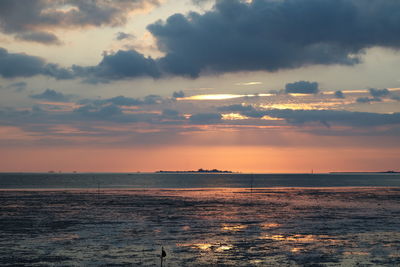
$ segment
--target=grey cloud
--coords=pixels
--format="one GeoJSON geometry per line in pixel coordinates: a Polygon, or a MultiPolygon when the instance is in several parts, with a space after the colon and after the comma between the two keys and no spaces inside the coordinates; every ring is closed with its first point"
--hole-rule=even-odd
{"type": "Polygon", "coordinates": [[[360,97],[356,99],[356,102],[359,103],[365,103],[378,102],[383,101],[380,98],[376,97],[371,98],[369,97],[360,97]]]}
{"type": "Polygon", "coordinates": [[[57,102],[66,102],[70,101],[70,96],[67,96],[61,93],[51,89],[46,89],[43,93],[30,95],[30,97],[35,99],[52,101],[57,102]]]}
{"type": "Polygon", "coordinates": [[[45,32],[22,32],[24,33],[20,33],[15,36],[16,38],[21,40],[35,42],[46,44],[61,44],[61,43],[58,38],[58,37],[53,34],[45,32]]]}
{"type": "Polygon", "coordinates": [[[337,98],[344,99],[345,97],[344,93],[342,91],[338,90],[339,91],[335,91],[334,96],[337,98]]]}
{"type": "Polygon", "coordinates": [[[154,78],[159,78],[161,74],[156,63],[152,58],[143,56],[143,55],[133,50],[127,51],[121,50],[115,53],[104,55],[102,61],[97,66],[91,67],[83,67],[75,66],[75,73],[79,73],[81,76],[90,78],[94,81],[101,82],[109,80],[150,76],[154,78]]]}
{"type": "Polygon", "coordinates": [[[315,94],[319,92],[319,87],[317,82],[302,81],[298,81],[298,82],[291,83],[287,83],[285,87],[285,92],[287,93],[291,93],[310,94],[315,94]]]}
{"type": "Polygon", "coordinates": [[[113,1],[103,0],[90,1],[84,0],[18,0],[2,0],[0,3],[0,29],[3,33],[10,34],[15,34],[17,38],[46,44],[59,43],[58,38],[47,30],[55,28],[68,28],[90,26],[117,26],[122,25],[126,22],[127,16],[132,10],[140,9],[149,4],[154,6],[159,4],[158,0],[117,0],[113,1]]]}
{"type": "Polygon", "coordinates": [[[149,105],[158,104],[162,103],[163,102],[163,98],[161,96],[157,95],[149,95],[144,97],[144,103],[149,105]]]}
{"type": "Polygon", "coordinates": [[[185,96],[184,92],[182,90],[180,91],[173,92],[173,95],[171,95],[175,98],[181,98],[185,96]]]}
{"type": "Polygon", "coordinates": [[[26,87],[27,85],[27,83],[25,82],[14,82],[16,83],[12,83],[8,85],[7,84],[7,88],[11,88],[26,87]]]}
{"type": "Polygon", "coordinates": [[[25,90],[26,90],[27,84],[26,82],[14,82],[16,83],[12,83],[6,86],[7,89],[12,89],[16,91],[17,92],[21,92],[25,90]]]}
{"type": "Polygon", "coordinates": [[[281,109],[257,109],[252,106],[232,105],[217,108],[221,111],[228,111],[239,112],[243,115],[253,118],[260,118],[266,115],[275,118],[285,119],[288,123],[300,125],[306,123],[313,122],[317,122],[322,124],[328,126],[332,123],[341,125],[345,125],[359,127],[369,127],[394,124],[400,124],[400,113],[387,114],[363,112],[357,112],[337,110],[303,110],[281,109]]]}
{"type": "Polygon", "coordinates": [[[216,123],[220,122],[222,118],[221,114],[217,113],[197,113],[199,114],[195,114],[191,115],[190,119],[189,119],[191,123],[198,124],[205,124],[216,123]]]}
{"type": "Polygon", "coordinates": [[[134,98],[122,96],[118,96],[110,98],[102,99],[81,99],[78,103],[78,104],[91,106],[99,108],[97,107],[108,105],[110,104],[118,106],[130,106],[151,105],[160,104],[164,102],[166,100],[161,97],[162,96],[156,95],[147,95],[142,99],[138,98],[134,98]]]}
{"type": "Polygon", "coordinates": [[[45,67],[45,63],[44,60],[38,57],[31,56],[24,54],[10,53],[6,50],[0,47],[0,75],[5,78],[12,78],[20,76],[21,77],[28,77],[40,74],[42,73],[45,67]]]}
{"type": "Polygon", "coordinates": [[[345,125],[363,127],[381,126],[384,125],[400,124],[400,113],[384,114],[379,113],[359,112],[344,111],[332,110],[292,110],[288,109],[282,110],[275,109],[271,110],[265,111],[266,115],[273,117],[285,119],[288,122],[294,124],[301,124],[309,122],[319,122],[324,125],[328,125],[331,123],[335,123],[341,125],[345,125]]]}
{"type": "MultiPolygon", "coordinates": [[[[29,132],[40,133],[51,136],[108,136],[117,138],[119,135],[130,136],[137,141],[137,133],[144,129],[155,129],[154,125],[161,132],[155,133],[158,137],[151,141],[157,143],[164,141],[162,132],[168,132],[180,139],[179,133],[187,131],[200,131],[196,125],[225,123],[221,119],[221,115],[217,113],[194,113],[190,119],[185,119],[178,110],[168,109],[163,109],[161,114],[152,112],[135,114],[124,112],[123,108],[114,104],[97,105],[87,104],[72,112],[68,111],[62,111],[54,112],[47,109],[41,109],[39,104],[30,110],[18,110],[10,108],[0,108],[0,124],[18,127],[29,132]],[[75,131],[68,133],[60,133],[58,125],[66,125],[79,128],[83,131],[75,131]],[[114,127],[119,124],[128,126],[126,123],[132,123],[130,128],[114,127]],[[147,125],[133,125],[141,121],[147,125]],[[186,124],[184,128],[176,126],[186,124]],[[108,125],[113,127],[103,127],[108,125]]],[[[356,129],[337,127],[328,128],[316,127],[297,128],[296,131],[306,132],[328,136],[339,134],[349,136],[369,135],[374,136],[394,136],[398,139],[400,126],[400,113],[386,114],[330,110],[268,110],[262,109],[258,110],[253,107],[252,109],[244,109],[242,112],[257,111],[271,117],[284,119],[275,125],[284,125],[285,121],[290,124],[297,126],[308,123],[320,123],[326,126],[334,125],[349,126],[356,129]],[[388,126],[386,127],[377,127],[373,126],[388,126]]],[[[273,125],[271,121],[258,120],[245,121],[229,121],[231,127],[245,125],[251,126],[264,125],[273,125]]],[[[257,129],[258,137],[262,139],[275,131],[257,129]]],[[[239,108],[232,105],[230,110],[238,110],[239,108]]],[[[283,133],[288,130],[284,127],[278,133],[283,133]]],[[[145,138],[153,133],[142,133],[145,138]]],[[[250,139],[257,143],[256,139],[252,134],[250,139]]],[[[272,145],[277,140],[271,140],[272,145]]]]}
{"type": "Polygon", "coordinates": [[[162,123],[162,119],[169,117],[163,115],[152,113],[153,112],[145,113],[146,112],[136,114],[124,113],[123,109],[119,106],[114,104],[99,105],[91,104],[87,104],[76,109],[72,112],[78,117],[74,117],[71,119],[80,121],[83,120],[90,119],[98,121],[107,121],[115,123],[132,123],[143,122],[153,124],[158,124],[162,123]]]}
{"type": "Polygon", "coordinates": [[[370,87],[369,92],[374,98],[384,97],[389,95],[390,93],[390,91],[389,90],[385,88],[386,89],[379,89],[371,88],[370,87]]]}
{"type": "Polygon", "coordinates": [[[200,6],[204,6],[203,5],[210,2],[214,2],[216,0],[192,0],[191,2],[196,5],[200,6]]]}
{"type": "Polygon", "coordinates": [[[0,76],[6,78],[25,77],[29,77],[37,75],[44,75],[52,77],[56,79],[70,79],[74,78],[75,74],[72,70],[66,69],[61,67],[56,64],[46,63],[42,58],[29,55],[21,53],[9,53],[5,48],[0,48],[0,76]]]}
{"type": "Polygon", "coordinates": [[[52,63],[47,63],[49,64],[46,64],[41,72],[41,74],[52,77],[56,79],[62,80],[65,79],[72,79],[76,78],[78,74],[71,69],[62,68],[56,64],[52,63]]]}
{"type": "MultiPolygon", "coordinates": [[[[42,129],[52,127],[52,125],[71,125],[82,124],[82,122],[90,124],[91,122],[120,123],[132,123],[143,122],[151,124],[163,124],[163,118],[172,118],[161,114],[157,114],[152,112],[147,113],[145,112],[135,114],[129,113],[125,113],[121,107],[113,104],[99,105],[91,104],[87,104],[70,111],[59,111],[49,110],[46,105],[46,109],[42,109],[40,105],[36,105],[30,110],[18,110],[11,108],[0,108],[0,125],[10,125],[23,128],[30,127],[36,127],[42,129]]],[[[185,119],[179,116],[174,118],[177,123],[182,123],[185,119]]]]}
{"type": "Polygon", "coordinates": [[[170,117],[177,117],[179,115],[179,111],[171,109],[164,109],[162,112],[163,116],[170,117]]]}
{"type": "Polygon", "coordinates": [[[118,97],[115,97],[103,100],[99,100],[100,102],[105,103],[111,103],[115,105],[122,106],[135,106],[140,105],[144,103],[145,102],[139,99],[120,96],[116,96],[118,97]]]}
{"type": "Polygon", "coordinates": [[[285,93],[283,89],[279,89],[281,90],[269,90],[268,93],[276,95],[281,95],[285,93]]]}
{"type": "MultiPolygon", "coordinates": [[[[264,0],[243,1],[237,0],[218,0],[213,9],[200,14],[193,11],[187,15],[179,14],[172,15],[165,21],[161,21],[148,25],[148,29],[156,39],[159,49],[166,55],[157,59],[145,56],[135,50],[121,51],[103,56],[102,60],[98,65],[90,67],[73,66],[69,69],[47,67],[46,71],[34,69],[15,71],[26,76],[44,74],[60,79],[79,77],[90,83],[109,82],[113,80],[143,77],[159,78],[168,75],[177,75],[195,78],[202,74],[214,74],[239,71],[277,71],[283,69],[291,69],[316,64],[325,65],[338,64],[351,65],[359,63],[365,49],[378,46],[396,49],[400,48],[400,17],[397,12],[400,8],[400,2],[396,0],[284,0],[280,1],[264,0]]],[[[120,25],[124,23],[128,12],[135,8],[139,8],[149,1],[141,0],[97,1],[69,0],[63,1],[68,9],[63,12],[57,11],[61,6],[61,0],[50,1],[40,0],[5,0],[0,2],[0,24],[3,32],[17,34],[30,33],[32,26],[37,32],[51,34],[39,29],[46,26],[69,27],[96,25],[120,25]]],[[[17,77],[14,73],[4,74],[0,68],[0,76],[17,77]]],[[[155,5],[159,1],[153,0],[151,4],[155,5]]],[[[40,60],[34,64],[45,64],[40,60]]]]}
{"type": "Polygon", "coordinates": [[[252,118],[261,118],[266,115],[264,110],[261,110],[257,109],[250,105],[248,105],[232,104],[234,105],[222,106],[216,109],[220,110],[218,111],[234,112],[238,112],[245,116],[252,118]]]}
{"type": "Polygon", "coordinates": [[[130,39],[134,38],[134,35],[127,33],[122,32],[118,32],[116,35],[116,39],[119,40],[130,39]]]}
{"type": "Polygon", "coordinates": [[[373,0],[369,1],[357,0],[287,0],[279,1],[257,0],[249,2],[234,0],[219,0],[213,9],[202,14],[193,12],[187,15],[177,14],[171,16],[166,20],[149,25],[148,29],[157,39],[159,49],[167,54],[158,61],[164,71],[177,75],[197,77],[203,72],[222,73],[222,72],[263,70],[270,71],[295,68],[316,64],[339,64],[350,65],[359,63],[365,48],[376,46],[383,46],[397,49],[400,45],[400,17],[397,12],[400,8],[400,2],[396,0],[373,0]]]}
{"type": "Polygon", "coordinates": [[[218,107],[218,111],[236,112],[249,112],[254,110],[253,106],[248,105],[235,104],[231,105],[218,107]]]}
{"type": "Polygon", "coordinates": [[[102,107],[91,105],[86,105],[78,108],[74,110],[74,112],[87,116],[98,118],[107,118],[112,117],[119,116],[123,114],[121,108],[116,105],[112,104],[109,105],[104,106],[100,106],[102,107]]]}

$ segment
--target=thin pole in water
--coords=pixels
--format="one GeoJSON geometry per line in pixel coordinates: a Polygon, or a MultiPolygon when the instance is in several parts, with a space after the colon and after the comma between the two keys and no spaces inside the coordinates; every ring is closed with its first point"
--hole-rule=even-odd
{"type": "Polygon", "coordinates": [[[252,173],[251,176],[251,194],[253,190],[253,178],[254,178],[252,173]]]}
{"type": "Polygon", "coordinates": [[[166,257],[166,251],[165,253],[163,246],[161,249],[160,262],[160,266],[162,267],[163,265],[163,258],[166,257]]]}

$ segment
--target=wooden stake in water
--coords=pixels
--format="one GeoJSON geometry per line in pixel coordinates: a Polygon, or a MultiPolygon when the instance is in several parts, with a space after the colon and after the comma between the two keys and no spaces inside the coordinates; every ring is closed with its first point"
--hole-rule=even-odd
{"type": "Polygon", "coordinates": [[[160,266],[162,267],[163,265],[163,260],[165,256],[166,258],[166,251],[165,253],[163,246],[161,250],[160,261],[161,259],[160,266]]]}
{"type": "Polygon", "coordinates": [[[252,196],[253,188],[253,182],[254,178],[252,173],[251,175],[250,184],[250,196],[252,196]]]}

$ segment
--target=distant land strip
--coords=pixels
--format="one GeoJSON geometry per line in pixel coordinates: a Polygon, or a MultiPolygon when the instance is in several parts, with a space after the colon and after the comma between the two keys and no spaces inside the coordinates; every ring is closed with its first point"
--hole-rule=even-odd
{"type": "Polygon", "coordinates": [[[155,172],[158,173],[234,173],[231,171],[226,171],[228,170],[222,171],[223,170],[213,169],[209,170],[200,168],[201,169],[196,170],[180,171],[166,171],[162,170],[155,172]]]}

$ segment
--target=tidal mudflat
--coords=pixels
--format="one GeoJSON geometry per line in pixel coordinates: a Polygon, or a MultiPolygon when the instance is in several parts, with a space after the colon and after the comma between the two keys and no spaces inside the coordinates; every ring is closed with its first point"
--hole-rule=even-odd
{"type": "Polygon", "coordinates": [[[376,187],[361,188],[357,187],[339,188],[264,188],[250,189],[246,188],[224,189],[213,188],[179,189],[135,189],[35,190],[0,190],[0,266],[33,266],[125,266],[159,266],[161,245],[167,253],[163,266],[396,266],[400,265],[400,188],[376,187]]]}

